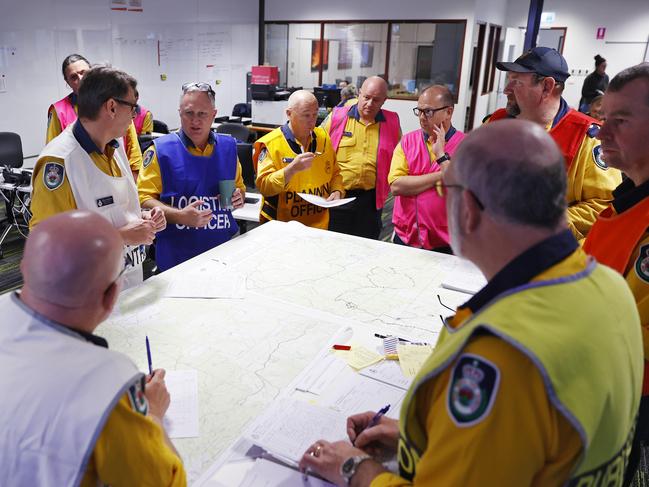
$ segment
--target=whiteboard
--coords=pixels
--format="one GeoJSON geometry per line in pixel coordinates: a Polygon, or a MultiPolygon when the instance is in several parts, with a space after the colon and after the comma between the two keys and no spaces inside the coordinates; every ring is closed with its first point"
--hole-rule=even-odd
{"type": "MultiPolygon", "coordinates": [[[[111,5],[119,2],[108,0],[0,0],[3,14],[0,18],[0,131],[16,132],[21,136],[24,156],[37,155],[44,146],[48,106],[71,92],[61,77],[61,63],[69,53],[83,54],[92,63],[110,63],[137,78],[141,105],[152,111],[155,119],[164,121],[171,128],[179,126],[178,103],[182,83],[194,81],[207,81],[215,88],[217,111],[222,114],[230,114],[234,104],[246,101],[246,72],[257,63],[258,43],[258,0],[141,0],[123,0],[124,5],[141,3],[143,12],[111,10],[111,5]]],[[[36,160],[29,160],[24,164],[31,167],[36,160]]]]}

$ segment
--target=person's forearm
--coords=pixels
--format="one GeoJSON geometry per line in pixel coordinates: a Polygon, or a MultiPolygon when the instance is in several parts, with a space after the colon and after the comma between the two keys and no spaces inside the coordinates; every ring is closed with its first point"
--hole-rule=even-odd
{"type": "Polygon", "coordinates": [[[144,201],[141,205],[143,209],[151,209],[156,207],[160,208],[163,212],[168,223],[175,224],[183,224],[183,211],[165,204],[158,200],[152,198],[144,201]]]}
{"type": "Polygon", "coordinates": [[[442,172],[436,172],[428,174],[416,176],[403,176],[395,180],[391,185],[391,191],[394,196],[415,196],[434,187],[435,183],[442,178],[442,172]]]}

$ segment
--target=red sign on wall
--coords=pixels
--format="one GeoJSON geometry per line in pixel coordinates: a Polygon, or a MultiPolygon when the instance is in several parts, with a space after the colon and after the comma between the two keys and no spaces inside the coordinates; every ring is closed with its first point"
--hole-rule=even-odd
{"type": "Polygon", "coordinates": [[[596,33],[596,39],[600,40],[603,39],[604,39],[606,31],[606,27],[598,27],[596,33]]]}

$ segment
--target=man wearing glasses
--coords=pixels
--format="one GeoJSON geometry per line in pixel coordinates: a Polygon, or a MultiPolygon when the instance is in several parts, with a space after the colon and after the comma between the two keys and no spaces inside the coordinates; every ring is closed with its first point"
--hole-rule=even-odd
{"type": "MultiPolygon", "coordinates": [[[[72,90],[70,94],[50,106],[48,113],[48,121],[46,139],[46,144],[56,137],[68,126],[76,122],[78,107],[77,102],[79,88],[84,75],[90,70],[90,64],[86,58],[78,54],[71,54],[65,58],[62,64],[62,70],[63,78],[72,90]]],[[[133,124],[129,125],[127,131],[123,134],[125,147],[134,179],[136,180],[142,163],[142,155],[137,137],[139,133],[136,122],[142,121],[142,133],[152,132],[152,118],[149,110],[141,116],[139,112],[133,124]]]]}
{"type": "Polygon", "coordinates": [[[98,66],[86,72],[78,94],[79,117],[70,128],[64,131],[44,148],[36,163],[32,179],[33,190],[31,208],[33,216],[29,223],[31,229],[52,215],[73,209],[86,209],[99,213],[110,221],[118,229],[125,243],[125,258],[128,264],[125,287],[131,287],[142,281],[142,263],[145,258],[145,246],[152,243],[156,233],[166,226],[164,213],[158,209],[151,211],[142,211],[121,137],[125,133],[135,114],[137,105],[137,81],[128,74],[113,68],[98,66]]]}
{"type": "Polygon", "coordinates": [[[124,267],[121,236],[108,221],[94,212],[76,210],[59,214],[40,224],[28,237],[21,266],[24,284],[20,292],[7,293],[0,298],[0,312],[3,318],[0,330],[0,395],[3,399],[0,405],[0,485],[30,486],[45,485],[68,486],[115,485],[182,487],[186,485],[186,475],[181,461],[163,426],[163,419],[171,400],[164,381],[165,371],[159,368],[146,376],[125,356],[109,349],[106,339],[94,334],[95,330],[111,313],[120,292],[124,267]]]}
{"type": "Polygon", "coordinates": [[[186,83],[182,88],[179,111],[182,130],[156,139],[153,145],[146,150],[138,183],[139,198],[143,208],[156,208],[163,211],[169,224],[165,230],[158,235],[156,245],[156,264],[161,271],[166,270],[229,240],[239,229],[230,209],[244,206],[245,188],[237,155],[236,142],[231,136],[212,132],[211,128],[216,112],[214,91],[208,83],[186,83]]]}
{"type": "Polygon", "coordinates": [[[466,136],[439,184],[447,199],[449,230],[454,253],[476,264],[489,282],[446,320],[436,346],[417,375],[403,401],[399,421],[384,417],[373,422],[374,412],[357,413],[346,420],[349,440],[332,443],[320,440],[307,449],[300,463],[338,485],[371,486],[591,486],[596,485],[621,486],[635,428],[642,383],[642,345],[638,314],[628,287],[617,272],[588,258],[568,228],[566,220],[566,176],[563,156],[542,126],[525,121],[509,120],[481,127],[466,136]],[[399,462],[399,475],[386,471],[380,460],[396,455],[399,462]]]}
{"type": "Polygon", "coordinates": [[[399,118],[396,113],[382,108],[387,98],[388,86],[385,80],[377,76],[371,76],[364,81],[359,92],[358,99],[350,100],[346,106],[334,108],[330,116],[323,122],[322,127],[329,133],[340,169],[346,196],[357,198],[352,203],[330,210],[331,220],[328,228],[333,231],[374,239],[378,239],[382,228],[381,213],[389,192],[388,176],[392,155],[401,135],[399,118]]]}
{"type": "Polygon", "coordinates": [[[601,146],[596,137],[600,127],[598,121],[569,107],[562,96],[566,80],[570,76],[566,61],[556,50],[545,47],[535,47],[525,53],[513,62],[498,62],[497,69],[508,72],[508,80],[504,92],[508,98],[507,107],[496,111],[487,122],[513,117],[532,121],[541,125],[548,131],[563,152],[568,178],[568,187],[566,195],[568,206],[568,225],[578,241],[583,242],[598,215],[612,198],[612,191],[621,181],[620,171],[608,167],[602,158],[601,146]]]}
{"type": "Polygon", "coordinates": [[[453,127],[451,121],[454,108],[453,95],[447,87],[440,85],[433,85],[423,90],[419,97],[417,107],[412,110],[418,118],[421,128],[404,135],[394,151],[388,180],[392,192],[395,198],[393,216],[394,231],[393,242],[398,244],[450,253],[445,201],[434,190],[435,183],[441,179],[442,167],[448,164],[460,141],[464,138],[464,134],[453,127]]]}

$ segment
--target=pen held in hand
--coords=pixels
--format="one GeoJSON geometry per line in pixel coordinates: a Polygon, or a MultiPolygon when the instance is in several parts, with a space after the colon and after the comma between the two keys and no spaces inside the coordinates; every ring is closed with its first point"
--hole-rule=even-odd
{"type": "Polygon", "coordinates": [[[153,377],[152,362],[150,347],[148,336],[147,335],[145,339],[146,343],[147,357],[148,362],[149,374],[151,378],[153,377]]]}

